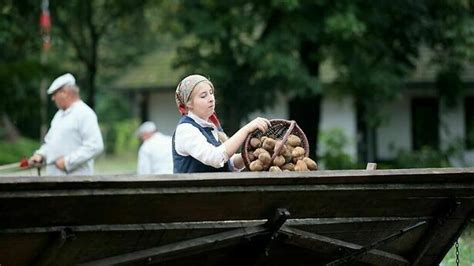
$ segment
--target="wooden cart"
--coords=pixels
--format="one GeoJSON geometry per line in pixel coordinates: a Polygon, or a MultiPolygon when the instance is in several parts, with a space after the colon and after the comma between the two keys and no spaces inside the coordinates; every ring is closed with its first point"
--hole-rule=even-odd
{"type": "Polygon", "coordinates": [[[44,177],[0,177],[0,265],[108,265],[112,264],[131,265],[156,264],[163,265],[430,265],[439,264],[472,216],[474,209],[474,168],[446,168],[442,169],[364,170],[273,173],[218,173],[147,176],[44,177]]]}

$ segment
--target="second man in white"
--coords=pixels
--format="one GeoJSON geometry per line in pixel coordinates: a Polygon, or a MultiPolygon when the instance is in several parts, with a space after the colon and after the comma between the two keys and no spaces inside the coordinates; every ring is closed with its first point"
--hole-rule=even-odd
{"type": "Polygon", "coordinates": [[[173,174],[172,142],[172,138],[157,131],[156,125],[152,121],[147,121],[140,126],[137,132],[138,137],[143,141],[138,153],[138,163],[137,172],[139,175],[154,174],[173,174]]]}

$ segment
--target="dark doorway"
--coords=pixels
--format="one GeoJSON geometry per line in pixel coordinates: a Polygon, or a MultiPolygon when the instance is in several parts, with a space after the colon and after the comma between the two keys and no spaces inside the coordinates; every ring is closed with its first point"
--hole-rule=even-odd
{"type": "Polygon", "coordinates": [[[439,102],[437,98],[414,98],[411,105],[412,117],[411,125],[412,127],[412,136],[413,150],[418,150],[425,146],[430,147],[436,150],[439,148],[439,102]]]}
{"type": "Polygon", "coordinates": [[[299,96],[292,99],[289,103],[289,116],[291,120],[295,120],[300,128],[302,129],[306,136],[308,140],[310,152],[310,157],[316,161],[317,155],[317,145],[319,128],[320,114],[321,96],[307,96],[303,97],[299,96]]]}
{"type": "Polygon", "coordinates": [[[149,108],[150,96],[150,92],[146,91],[145,91],[141,93],[140,92],[138,100],[140,109],[140,117],[142,122],[150,120],[149,119],[149,108]]]}
{"type": "Polygon", "coordinates": [[[465,116],[465,128],[466,144],[466,148],[470,150],[474,150],[474,96],[470,96],[465,98],[464,106],[465,116]]]}

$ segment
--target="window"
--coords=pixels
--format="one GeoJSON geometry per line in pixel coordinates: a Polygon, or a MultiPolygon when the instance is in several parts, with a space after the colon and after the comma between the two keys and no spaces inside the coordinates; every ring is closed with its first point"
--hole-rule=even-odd
{"type": "Polygon", "coordinates": [[[470,96],[465,98],[464,106],[465,114],[465,128],[466,148],[469,149],[474,149],[474,96],[470,96]]]}
{"type": "Polygon", "coordinates": [[[439,145],[439,110],[438,99],[434,98],[413,98],[411,107],[412,113],[412,140],[413,150],[418,150],[425,146],[430,147],[434,149],[438,149],[439,145]]]}

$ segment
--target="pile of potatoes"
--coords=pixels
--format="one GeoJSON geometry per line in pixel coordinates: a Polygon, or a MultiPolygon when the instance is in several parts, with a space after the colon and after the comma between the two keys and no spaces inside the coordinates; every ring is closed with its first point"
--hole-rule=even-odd
{"type": "Polygon", "coordinates": [[[287,139],[286,143],[283,143],[282,140],[274,138],[270,136],[263,136],[260,138],[254,137],[250,139],[249,145],[251,148],[247,154],[251,164],[249,165],[250,171],[265,171],[267,170],[271,172],[292,171],[306,171],[317,170],[317,163],[311,159],[305,156],[305,151],[303,147],[301,138],[293,134],[290,134],[287,139]],[[279,150],[273,161],[271,161],[272,155],[279,150]]]}

